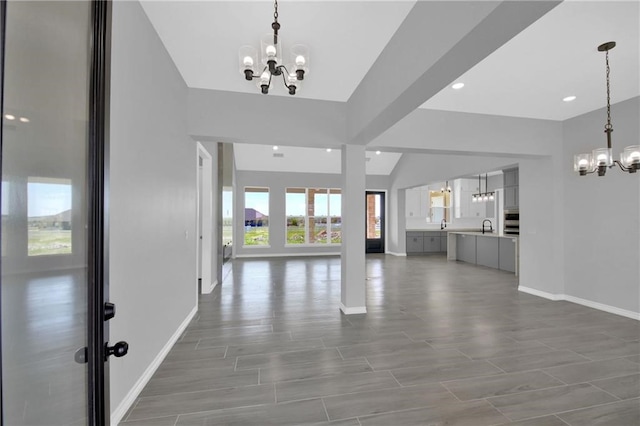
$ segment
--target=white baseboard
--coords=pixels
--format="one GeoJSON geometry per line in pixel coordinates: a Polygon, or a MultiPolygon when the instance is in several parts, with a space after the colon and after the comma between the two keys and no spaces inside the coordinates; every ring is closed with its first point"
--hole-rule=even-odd
{"type": "Polygon", "coordinates": [[[385,253],[388,254],[395,256],[404,257],[408,256],[405,254],[407,253],[399,253],[388,251],[385,253]]]}
{"type": "Polygon", "coordinates": [[[127,412],[167,355],[196,314],[199,308],[195,306],[158,354],[118,406],[112,412],[110,418],[112,425],[118,425],[127,412]]]}
{"type": "Polygon", "coordinates": [[[640,321],[640,313],[631,311],[592,301],[568,295],[564,295],[564,300],[596,309],[611,313],[640,321]]]}
{"type": "Polygon", "coordinates": [[[518,288],[519,291],[540,297],[551,300],[556,301],[560,300],[564,300],[563,295],[555,294],[550,293],[528,287],[520,286],[518,288]]]}
{"type": "Polygon", "coordinates": [[[218,284],[218,282],[216,279],[214,282],[210,284],[210,286],[206,288],[202,288],[201,293],[204,294],[210,294],[215,288],[218,284]]]}
{"type": "Polygon", "coordinates": [[[340,309],[345,315],[362,314],[366,314],[367,312],[366,306],[354,307],[346,307],[341,301],[340,303],[340,309]]]}
{"type": "Polygon", "coordinates": [[[258,258],[287,257],[305,257],[305,256],[309,257],[314,256],[312,257],[319,256],[339,256],[342,254],[339,252],[322,252],[320,253],[276,253],[270,254],[272,253],[258,254],[238,254],[234,257],[239,258],[258,258]]]}
{"type": "Polygon", "coordinates": [[[569,295],[561,294],[554,294],[526,287],[521,286],[517,289],[523,292],[555,301],[562,300],[578,304],[606,312],[618,315],[640,321],[640,313],[619,308],[601,303],[588,300],[569,295]]]}

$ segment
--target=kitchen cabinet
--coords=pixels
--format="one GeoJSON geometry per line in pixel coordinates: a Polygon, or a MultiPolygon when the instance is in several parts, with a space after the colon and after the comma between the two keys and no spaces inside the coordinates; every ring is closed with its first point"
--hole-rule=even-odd
{"type": "Polygon", "coordinates": [[[433,253],[441,251],[441,244],[440,242],[441,238],[439,232],[425,232],[423,238],[423,251],[426,253],[433,253]]]}
{"type": "Polygon", "coordinates": [[[479,265],[485,266],[497,269],[499,268],[499,241],[501,238],[478,236],[476,238],[476,263],[479,265]]]}
{"type": "Polygon", "coordinates": [[[421,254],[423,251],[423,232],[406,232],[406,251],[407,255],[414,254],[421,254]]]}
{"type": "Polygon", "coordinates": [[[469,263],[476,263],[476,236],[463,234],[456,236],[456,258],[461,261],[469,263]]]}
{"type": "Polygon", "coordinates": [[[519,207],[519,171],[517,167],[512,169],[507,169],[503,170],[503,179],[504,197],[504,210],[517,210],[519,207]]]}
{"type": "Polygon", "coordinates": [[[456,260],[511,272],[518,274],[518,237],[506,236],[491,233],[485,234],[478,232],[451,231],[448,236],[449,238],[449,245],[447,255],[447,260],[456,260]]]}
{"type": "Polygon", "coordinates": [[[516,238],[504,238],[498,238],[499,242],[499,269],[512,272],[516,271],[516,238]]]}
{"type": "Polygon", "coordinates": [[[406,251],[407,255],[414,255],[434,253],[447,252],[447,231],[406,231],[406,251]]]}

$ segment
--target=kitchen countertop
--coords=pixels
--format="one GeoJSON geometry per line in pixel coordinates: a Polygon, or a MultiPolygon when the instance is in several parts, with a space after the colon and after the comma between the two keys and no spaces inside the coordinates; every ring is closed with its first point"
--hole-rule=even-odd
{"type": "Polygon", "coordinates": [[[454,234],[468,235],[481,236],[489,237],[510,238],[518,238],[518,235],[504,234],[497,233],[495,232],[491,233],[487,232],[483,234],[481,231],[459,231],[455,230],[457,231],[449,231],[449,233],[454,234]]]}

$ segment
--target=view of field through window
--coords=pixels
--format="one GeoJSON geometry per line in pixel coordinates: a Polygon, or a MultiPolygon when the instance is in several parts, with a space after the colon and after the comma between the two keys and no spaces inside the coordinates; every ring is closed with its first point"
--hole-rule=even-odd
{"type": "Polygon", "coordinates": [[[72,254],[72,232],[71,228],[72,188],[71,179],[60,179],[36,177],[29,177],[27,189],[28,243],[28,256],[63,254],[72,254]]]}
{"type": "Polygon", "coordinates": [[[286,225],[287,233],[286,244],[341,244],[341,193],[340,189],[312,188],[286,188],[286,225]]]}
{"type": "Polygon", "coordinates": [[[245,189],[244,218],[244,246],[263,246],[269,244],[269,188],[246,187],[245,189]]]}

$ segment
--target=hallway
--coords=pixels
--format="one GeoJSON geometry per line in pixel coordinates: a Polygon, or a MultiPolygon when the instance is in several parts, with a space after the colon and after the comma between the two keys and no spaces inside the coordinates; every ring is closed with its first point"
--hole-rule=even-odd
{"type": "Polygon", "coordinates": [[[510,273],[446,260],[444,256],[405,257],[367,255],[367,315],[342,316],[337,306],[340,295],[340,258],[333,257],[234,259],[232,271],[211,295],[202,295],[198,314],[138,398],[121,425],[282,425],[286,424],[377,425],[451,424],[480,426],[505,424],[536,425],[640,425],[640,324],[636,321],[567,302],[553,302],[517,291],[517,277],[510,273]]]}

